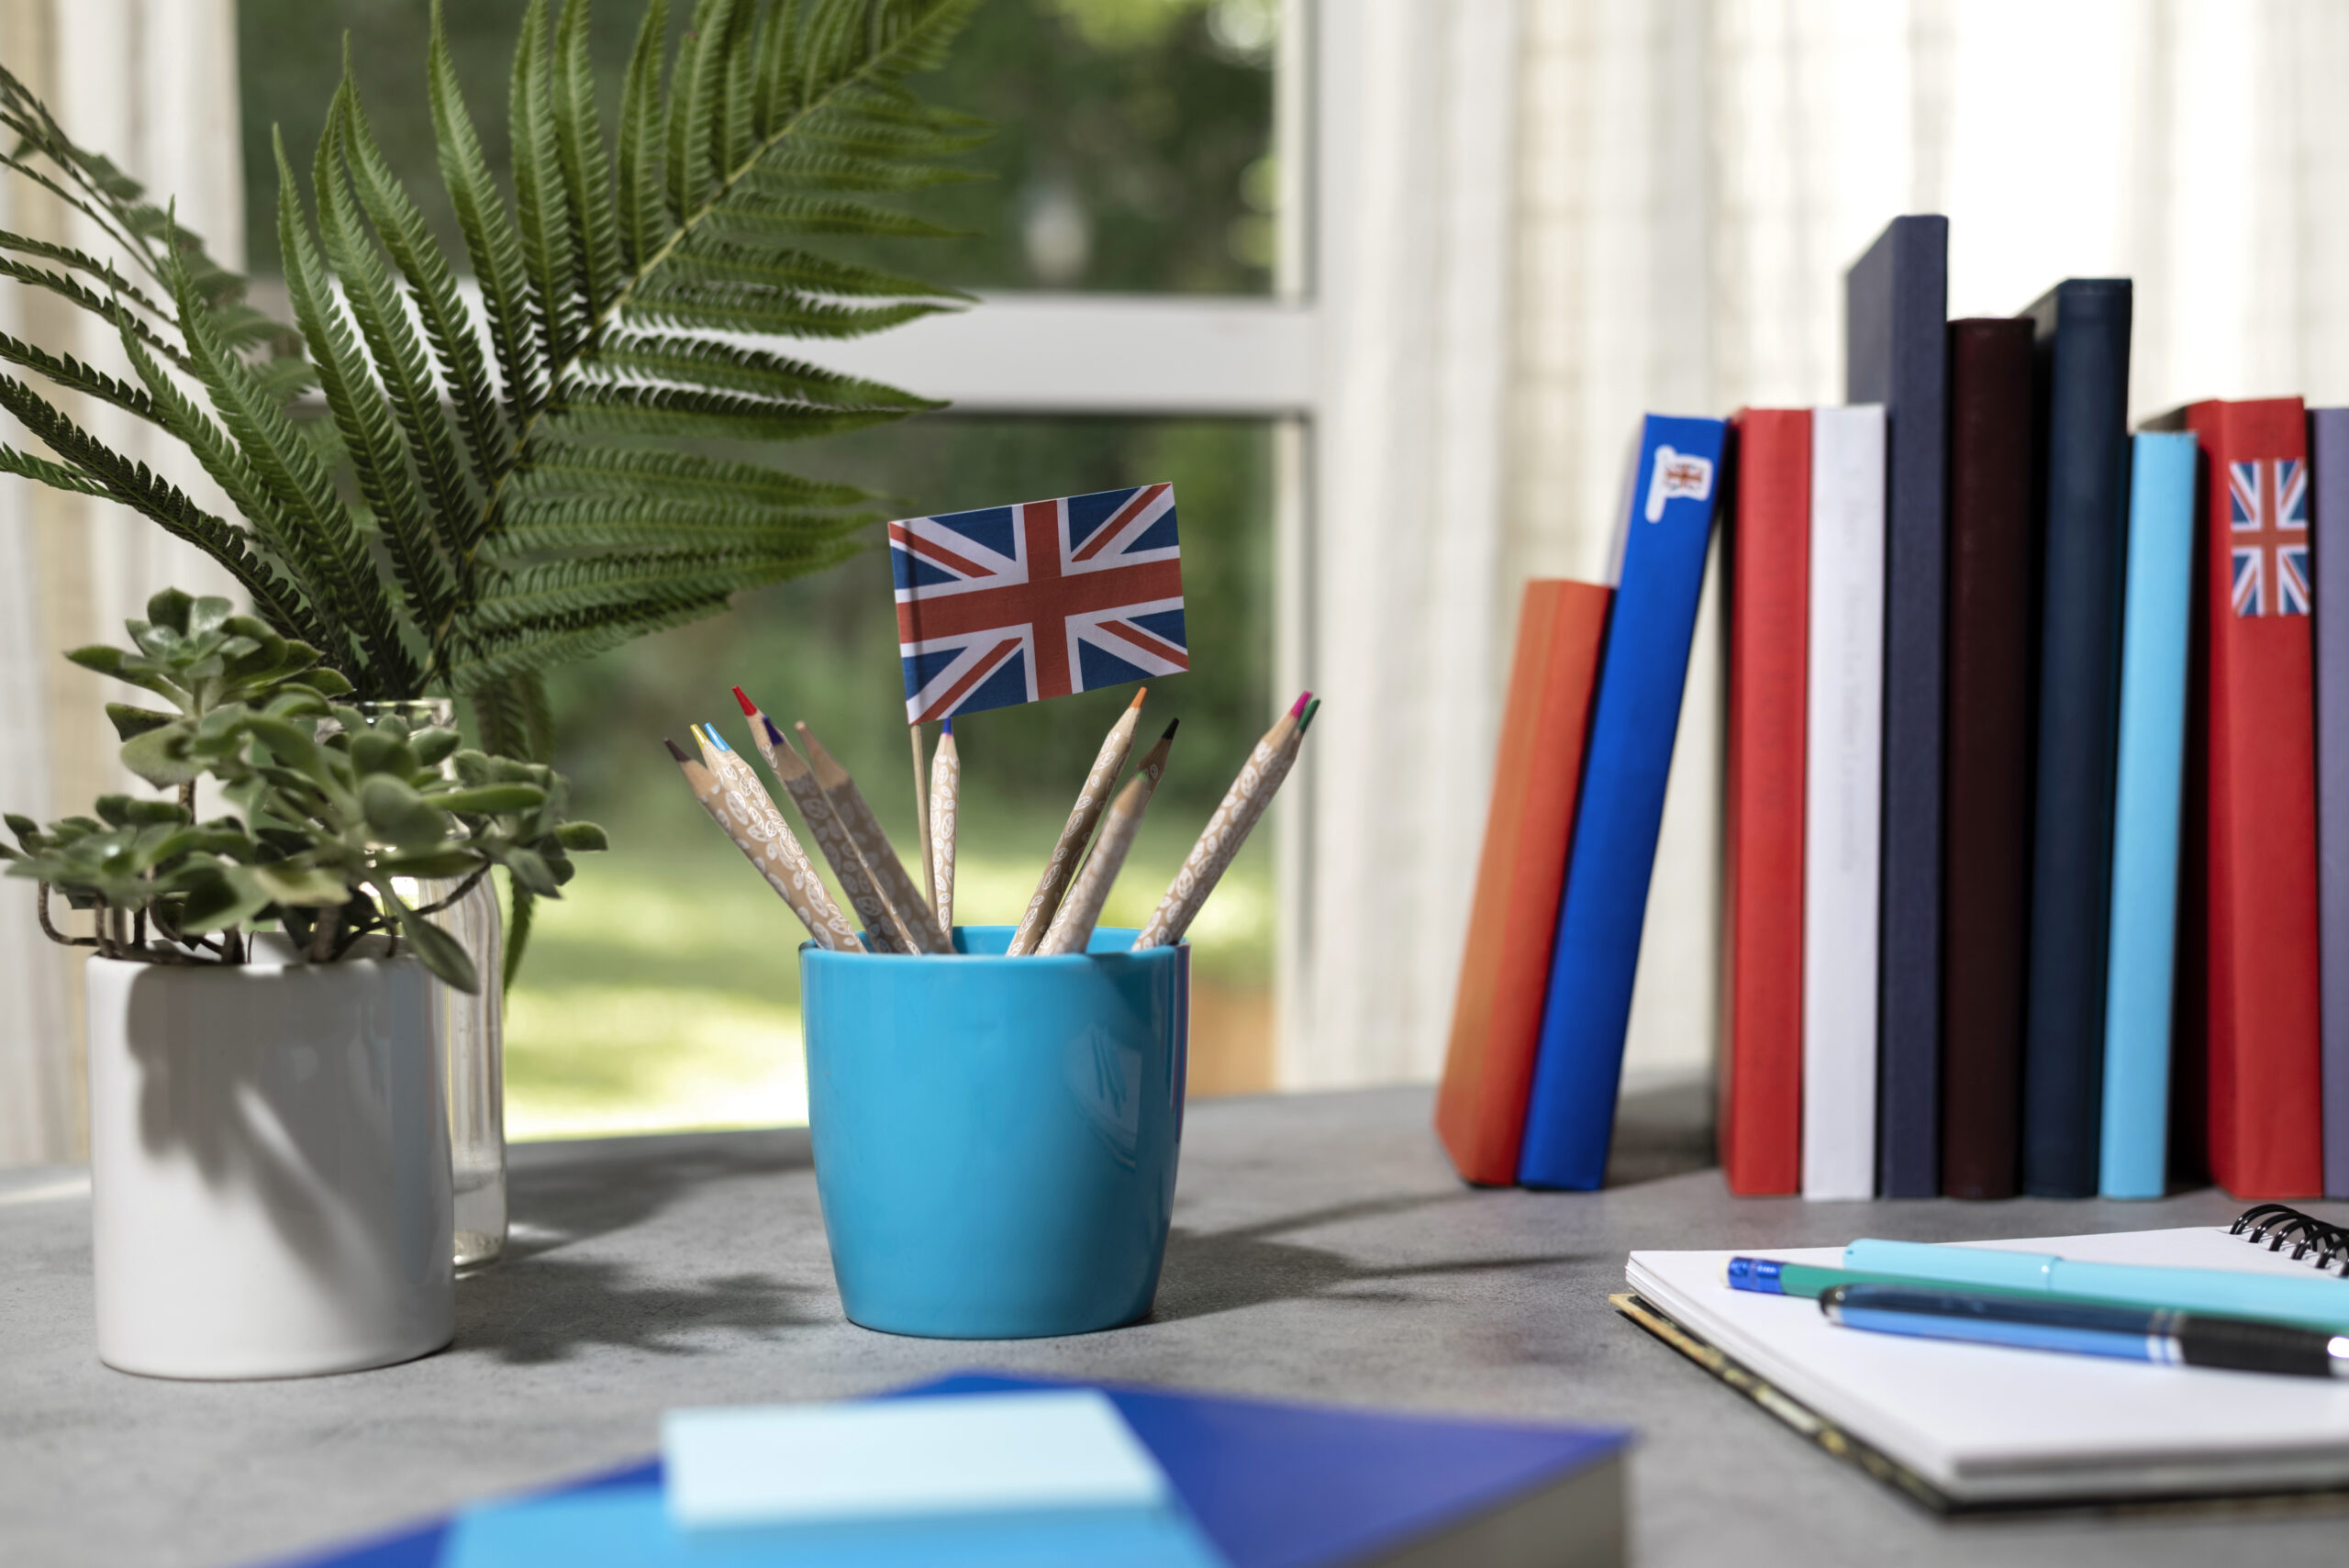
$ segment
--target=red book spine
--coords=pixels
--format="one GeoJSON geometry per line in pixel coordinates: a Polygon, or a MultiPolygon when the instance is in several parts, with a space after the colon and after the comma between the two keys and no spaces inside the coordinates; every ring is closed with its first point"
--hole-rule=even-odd
{"type": "Polygon", "coordinates": [[[1807,651],[1811,419],[1807,410],[1747,410],[1737,420],[1738,472],[1730,647],[1724,838],[1723,1042],[1720,1080],[1720,1158],[1729,1185],[1738,1195],[1799,1193],[1802,1092],[1802,940],[1807,651]]]}
{"type": "Polygon", "coordinates": [[[2187,422],[2203,446],[2207,489],[2203,613],[2207,628],[2205,1063],[2210,1165],[2216,1180],[2240,1198],[2314,1196],[2322,1190],[2321,1059],[2313,686],[2305,418],[2299,398],[2193,405],[2187,422]]]}
{"type": "Polygon", "coordinates": [[[1573,581],[1534,581],[1526,587],[1453,1029],[1436,1108],[1435,1127],[1463,1179],[1479,1184],[1511,1185],[1516,1177],[1578,793],[1584,752],[1611,589],[1573,581]]]}

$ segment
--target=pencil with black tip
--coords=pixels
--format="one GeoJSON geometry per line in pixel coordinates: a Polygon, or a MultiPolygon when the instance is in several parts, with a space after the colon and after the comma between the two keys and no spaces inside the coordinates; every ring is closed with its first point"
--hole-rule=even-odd
{"type": "Polygon", "coordinates": [[[751,723],[755,743],[773,774],[790,795],[819,851],[824,855],[864,929],[868,943],[874,951],[906,953],[917,951],[909,936],[900,936],[902,928],[832,808],[808,763],[793,750],[778,727],[737,687],[733,690],[751,723]]]}
{"type": "Polygon", "coordinates": [[[730,788],[709,766],[695,760],[671,740],[662,741],[705,809],[792,909],[818,944],[831,951],[853,951],[857,945],[854,934],[785,827],[775,836],[738,787],[730,788]]]}
{"type": "Polygon", "coordinates": [[[1033,951],[1045,934],[1130,754],[1146,687],[1140,689],[1105,739],[1052,851],[1040,883],[1007,951],[1016,957],[1033,951]]]}
{"type": "Polygon", "coordinates": [[[950,717],[945,722],[931,761],[929,824],[934,902],[941,931],[951,945],[953,924],[952,912],[956,859],[960,769],[958,746],[950,717]]]}
{"type": "Polygon", "coordinates": [[[1178,943],[1289,772],[1319,705],[1309,692],[1301,694],[1287,714],[1261,738],[1132,947],[1136,950],[1178,943]]]}
{"type": "Polygon", "coordinates": [[[1155,786],[1163,776],[1179,719],[1170,723],[1158,741],[1137,766],[1134,775],[1118,795],[1106,816],[1092,851],[1061,906],[1037,953],[1042,955],[1085,952],[1113,885],[1132,846],[1155,786]]]}
{"type": "Polygon", "coordinates": [[[804,721],[795,724],[816,780],[898,922],[915,951],[941,954],[951,951],[939,931],[927,898],[914,883],[869,805],[847,771],[821,746],[804,721]]]}

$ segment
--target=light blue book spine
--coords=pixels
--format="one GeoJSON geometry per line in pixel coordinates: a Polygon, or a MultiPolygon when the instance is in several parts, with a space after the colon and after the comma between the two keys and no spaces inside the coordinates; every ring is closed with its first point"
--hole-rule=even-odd
{"type": "Polygon", "coordinates": [[[2099,1187],[2107,1198],[2157,1198],[2165,1194],[2168,1102],[2197,441],[2192,434],[2162,432],[2134,436],[2127,550],[2103,1062],[2099,1187]]]}

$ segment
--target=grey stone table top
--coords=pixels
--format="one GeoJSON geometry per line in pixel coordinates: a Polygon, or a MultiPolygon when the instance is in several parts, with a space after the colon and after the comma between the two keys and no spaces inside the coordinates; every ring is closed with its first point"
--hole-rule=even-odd
{"type": "Polygon", "coordinates": [[[1631,1248],[1820,1245],[1867,1233],[1945,1240],[2208,1222],[2233,1207],[2210,1192],[2154,1204],[1733,1201],[1708,1161],[1701,1094],[1689,1087],[1626,1099],[1611,1187],[1597,1195],[1466,1191],[1453,1179],[1429,1131],[1430,1095],[1419,1089],[1197,1103],[1191,1110],[1171,1248],[1153,1318],[1124,1330],[1061,1340],[952,1344],[887,1337],[846,1323],[832,1285],[803,1129],[524,1146],[514,1154],[515,1245],[507,1261],[459,1283],[457,1341],[448,1351],[394,1369],[315,1380],[239,1385],[174,1384],[114,1373],[94,1357],[86,1182],[72,1170],[0,1173],[0,1562],[31,1568],[252,1562],[417,1519],[468,1500],[636,1461],[654,1447],[657,1413],[669,1405],[852,1396],[957,1368],[984,1366],[1426,1410],[1631,1426],[1639,1435],[1631,1463],[1635,1560],[1652,1565],[2294,1563],[2349,1561],[2349,1518],[2319,1508],[1942,1522],[1798,1439],[1609,1308],[1631,1248]]]}

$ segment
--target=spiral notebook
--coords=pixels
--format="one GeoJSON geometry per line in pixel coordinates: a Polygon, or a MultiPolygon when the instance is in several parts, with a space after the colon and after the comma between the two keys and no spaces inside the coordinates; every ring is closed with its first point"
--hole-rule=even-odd
{"type": "MultiPolygon", "coordinates": [[[[1804,1435],[1938,1511],[2349,1489],[2349,1383],[2163,1366],[1855,1332],[1829,1323],[1813,1300],[1730,1290],[1723,1275],[1730,1251],[1633,1251],[1626,1273],[1636,1294],[1614,1298],[1620,1310],[1804,1435]]],[[[2320,1244],[2302,1250],[2299,1228],[2276,1251],[2277,1213],[2268,1212],[2259,1243],[2226,1226],[1974,1243],[2059,1255],[2068,1260],[2340,1277],[2344,1266],[2337,1250],[2320,1244]]],[[[1741,1252],[1838,1267],[1842,1250],[1747,1248],[1741,1252]]]]}

